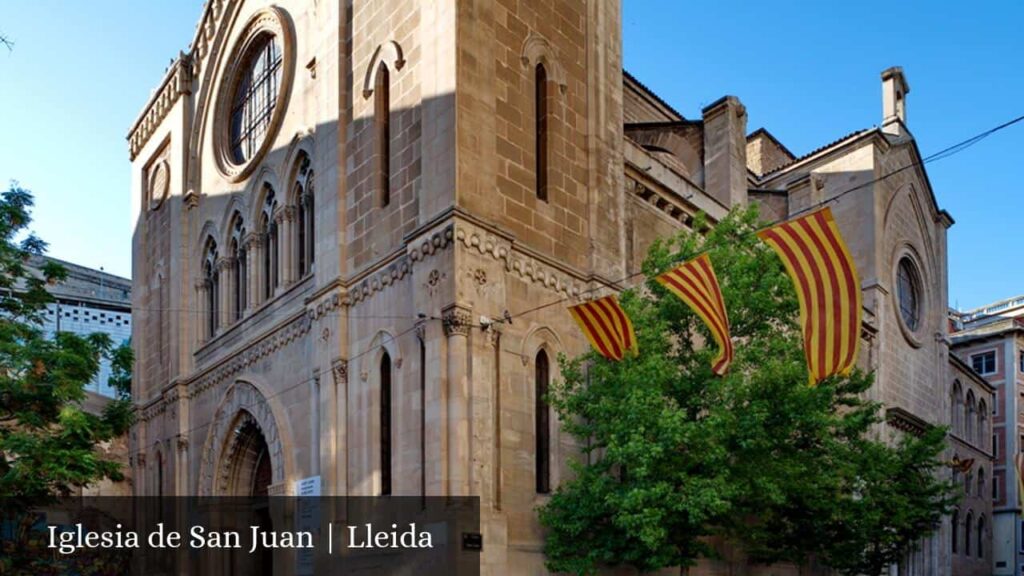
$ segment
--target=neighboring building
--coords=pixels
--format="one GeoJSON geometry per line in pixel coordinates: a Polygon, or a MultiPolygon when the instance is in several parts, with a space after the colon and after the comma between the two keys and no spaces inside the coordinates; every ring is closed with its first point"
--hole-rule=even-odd
{"type": "MultiPolygon", "coordinates": [[[[922,166],[876,180],[922,158],[905,124],[907,83],[898,67],[882,73],[882,126],[856,132],[798,158],[765,129],[747,135],[744,104],[729,95],[704,108],[700,119],[687,119],[621,69],[620,2],[443,0],[374,2],[208,1],[189,50],[175,60],[129,134],[134,222],[133,302],[150,313],[134,327],[137,362],[133,393],[140,416],[131,438],[137,494],[289,494],[300,479],[319,475],[325,495],[478,495],[482,501],[483,574],[543,574],[542,535],[535,510],[564,476],[577,447],[539,397],[550,383],[557,353],[580,354],[588,345],[563,305],[518,315],[545,302],[579,298],[591,289],[617,290],[638,269],[650,242],[688,226],[701,210],[715,223],[734,205],[759,201],[768,217],[782,219],[829,198],[861,274],[865,310],[861,366],[878,371],[870,396],[887,406],[886,439],[949,423],[956,365],[949,359],[946,318],[946,231],[953,219],[938,207],[922,166]],[[512,323],[491,324],[507,312],[516,315],[512,323]]],[[[953,575],[950,519],[908,559],[899,574],[953,575]]],[[[704,561],[691,575],[754,570],[732,549],[721,561],[704,561]]],[[[983,451],[970,441],[961,449],[991,471],[983,451]]],[[[797,574],[797,566],[775,566],[773,574],[797,574]]]]}
{"type": "Polygon", "coordinates": [[[995,457],[991,491],[993,500],[993,553],[992,574],[999,576],[1024,574],[1024,529],[1021,518],[1021,499],[1024,495],[1019,493],[1015,457],[1024,451],[1024,319],[1021,315],[1021,308],[1024,298],[1018,297],[962,313],[952,312],[951,318],[955,331],[952,335],[953,350],[959,357],[995,389],[995,397],[991,407],[992,428],[991,449],[995,457]]]}
{"type": "MultiPolygon", "coordinates": [[[[126,343],[131,335],[131,280],[98,270],[47,257],[47,259],[61,264],[67,270],[67,279],[47,288],[55,301],[49,304],[43,316],[45,334],[52,335],[58,332],[70,332],[83,335],[103,333],[108,335],[115,346],[126,343]]],[[[109,385],[110,363],[104,359],[96,376],[86,388],[88,392],[110,398],[116,396],[116,391],[109,385]]],[[[31,264],[37,268],[42,265],[41,259],[36,257],[31,264]]]]}
{"type": "Polygon", "coordinates": [[[950,449],[947,455],[953,463],[966,463],[962,469],[953,468],[953,482],[962,487],[963,497],[951,515],[950,550],[952,557],[952,574],[970,576],[987,576],[993,573],[993,567],[1000,561],[1000,549],[996,542],[999,517],[994,516],[994,505],[1000,482],[998,461],[993,460],[992,442],[993,420],[998,424],[1001,419],[995,415],[996,391],[986,380],[954,354],[950,354],[950,360],[954,377],[950,390],[950,449]]]}
{"type": "MultiPolygon", "coordinates": [[[[49,257],[33,257],[28,265],[38,271],[47,259],[64,266],[67,273],[65,280],[47,287],[48,291],[54,298],[42,316],[44,332],[50,337],[58,332],[70,332],[84,336],[95,333],[107,334],[115,346],[128,342],[132,331],[131,280],[87,267],[49,257]]],[[[127,478],[124,482],[101,481],[81,490],[80,494],[87,496],[125,496],[131,494],[131,469],[129,465],[128,436],[122,436],[97,446],[97,450],[106,458],[112,458],[122,463],[122,471],[127,478]]],[[[86,397],[83,405],[86,411],[97,414],[118,394],[109,383],[111,371],[109,360],[102,359],[98,373],[86,387],[86,397]]]]}

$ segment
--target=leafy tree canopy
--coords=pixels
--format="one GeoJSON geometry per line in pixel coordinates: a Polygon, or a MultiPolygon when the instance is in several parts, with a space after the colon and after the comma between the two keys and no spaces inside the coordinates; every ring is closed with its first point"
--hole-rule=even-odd
{"type": "Polygon", "coordinates": [[[133,360],[130,345],[114,346],[107,334],[79,335],[61,331],[49,338],[42,329],[43,314],[53,298],[46,288],[65,279],[66,271],[54,261],[37,259],[45,253],[46,243],[28,231],[33,198],[30,192],[14,184],[0,195],[0,493],[5,513],[20,513],[102,479],[122,480],[119,462],[101,456],[96,445],[124,434],[131,424],[130,381],[133,360]],[[107,405],[101,415],[83,410],[87,384],[97,375],[103,357],[111,360],[112,374],[110,381],[119,397],[107,405]],[[37,267],[28,265],[32,258],[43,263],[37,267]]]}
{"type": "Polygon", "coordinates": [[[634,323],[641,353],[616,364],[591,352],[575,359],[561,358],[563,382],[554,387],[549,399],[565,428],[585,447],[582,461],[573,463],[574,477],[562,484],[539,514],[547,530],[546,553],[550,570],[587,575],[605,566],[628,565],[644,571],[694,564],[699,558],[716,556],[715,542],[738,542],[754,562],[803,562],[812,556],[846,574],[879,574],[932,531],[951,504],[952,485],[938,478],[946,430],[934,427],[922,436],[884,437],[893,432],[881,424],[881,406],[865,398],[873,376],[859,371],[810,387],[798,324],[798,304],[793,286],[777,256],[752,233],[760,224],[754,207],[736,210],[712,228],[699,218],[694,230],[653,245],[643,266],[647,284],[624,292],[620,300],[634,323]],[[720,282],[736,348],[730,372],[721,378],[711,372],[714,343],[702,321],[680,300],[653,281],[654,276],[707,250],[720,282]]]}

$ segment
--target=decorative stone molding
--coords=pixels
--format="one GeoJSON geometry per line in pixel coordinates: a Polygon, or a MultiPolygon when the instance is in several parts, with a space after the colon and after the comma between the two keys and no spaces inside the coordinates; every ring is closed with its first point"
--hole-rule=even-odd
{"type": "Polygon", "coordinates": [[[295,69],[296,42],[290,19],[284,10],[274,5],[259,10],[247,21],[226,60],[213,109],[213,153],[218,170],[231,182],[238,182],[249,176],[272,145],[281,125],[290,95],[295,69]],[[230,111],[234,103],[237,80],[244,71],[241,67],[248,65],[249,61],[246,56],[254,46],[267,33],[272,34],[280,46],[282,52],[281,77],[273,112],[261,144],[251,156],[238,163],[232,156],[229,143],[230,111]]]}
{"type": "Polygon", "coordinates": [[[472,325],[472,318],[470,310],[465,307],[457,305],[452,305],[444,309],[442,316],[442,325],[446,336],[460,335],[467,336],[472,325]]]}
{"type": "Polygon", "coordinates": [[[187,210],[190,210],[198,207],[199,200],[199,196],[197,192],[193,189],[189,189],[183,196],[183,202],[187,210]]]}
{"type": "Polygon", "coordinates": [[[543,64],[548,75],[549,81],[555,82],[558,87],[560,93],[564,95],[568,89],[565,70],[555,55],[548,41],[543,37],[534,32],[530,32],[521,49],[520,61],[524,69],[534,68],[538,64],[543,64]]]}
{"type": "Polygon", "coordinates": [[[674,202],[666,195],[661,193],[657,190],[646,186],[642,183],[631,178],[626,177],[626,190],[630,193],[649,205],[662,212],[674,220],[687,227],[692,226],[693,214],[688,211],[674,202]]]}
{"type": "Polygon", "coordinates": [[[888,424],[897,429],[906,433],[920,437],[933,426],[928,422],[905,410],[899,407],[886,409],[886,420],[888,424]]]}
{"type": "Polygon", "coordinates": [[[285,477],[283,445],[272,410],[266,399],[255,386],[248,382],[238,381],[230,387],[215,414],[203,450],[200,466],[199,490],[201,496],[226,495],[230,482],[230,476],[239,448],[237,435],[232,432],[249,423],[258,427],[266,442],[271,459],[273,483],[281,483],[285,477]]]}
{"type": "Polygon", "coordinates": [[[406,62],[403,56],[403,51],[400,45],[396,41],[392,40],[379,45],[376,49],[370,61],[364,77],[362,94],[365,100],[372,96],[374,88],[376,84],[376,77],[382,61],[391,71],[397,71],[402,69],[406,62]]]}
{"type": "Polygon", "coordinates": [[[169,67],[161,84],[157,89],[130,130],[127,138],[129,145],[130,160],[134,160],[152,136],[182,94],[190,93],[193,76],[193,60],[191,56],[182,52],[174,62],[169,67]]]}
{"type": "Polygon", "coordinates": [[[412,269],[412,263],[417,262],[450,246],[453,235],[451,225],[429,235],[420,241],[410,243],[407,253],[383,270],[358,283],[349,290],[347,298],[343,299],[342,304],[348,306],[354,306],[360,302],[367,299],[375,293],[398,282],[410,273],[412,269]]]}
{"type": "Polygon", "coordinates": [[[348,381],[348,360],[337,358],[332,361],[331,368],[334,381],[336,385],[341,386],[346,385],[348,381]]]}
{"type": "Polygon", "coordinates": [[[455,239],[468,248],[502,262],[507,272],[514,273],[526,281],[541,285],[565,296],[573,298],[579,297],[585,289],[569,275],[562,273],[536,259],[517,253],[509,243],[495,236],[465,225],[461,223],[455,232],[455,239]]]}
{"type": "Polygon", "coordinates": [[[314,302],[308,304],[306,310],[306,314],[310,321],[317,321],[342,307],[345,301],[345,293],[343,289],[336,289],[323,295],[314,302]]]}

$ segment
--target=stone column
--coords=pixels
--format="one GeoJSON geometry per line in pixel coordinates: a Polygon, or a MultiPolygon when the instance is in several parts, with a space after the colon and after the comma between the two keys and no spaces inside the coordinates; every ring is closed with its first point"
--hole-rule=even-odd
{"type": "Polygon", "coordinates": [[[471,314],[469,308],[457,305],[451,305],[445,309],[442,316],[445,333],[447,337],[447,370],[448,374],[447,421],[448,447],[448,496],[466,496],[470,495],[470,403],[470,390],[468,378],[468,338],[471,325],[471,314]]]}
{"type": "Polygon", "coordinates": [[[255,290],[252,288],[256,285],[254,279],[257,275],[254,263],[258,261],[254,258],[257,247],[257,235],[253,233],[249,233],[243,240],[243,244],[246,248],[244,265],[246,271],[245,276],[246,284],[243,288],[246,295],[246,304],[244,314],[255,308],[255,290]]]}
{"type": "MultiPolygon", "coordinates": [[[[287,257],[287,247],[289,243],[286,241],[287,235],[286,224],[285,209],[281,209],[273,216],[277,225],[277,234],[274,243],[276,247],[276,265],[277,271],[276,278],[271,280],[276,280],[277,288],[272,291],[275,295],[285,286],[285,282],[288,258],[287,257]]],[[[272,257],[272,269],[274,263],[272,257]]]]}
{"type": "Polygon", "coordinates": [[[298,279],[295,268],[297,261],[297,235],[295,230],[296,222],[296,210],[295,206],[289,205],[282,210],[283,214],[283,233],[280,237],[281,243],[282,269],[282,286],[289,286],[298,279]]]}
{"type": "Polygon", "coordinates": [[[196,297],[194,309],[199,312],[195,315],[193,326],[195,326],[195,342],[197,347],[208,339],[207,328],[207,323],[204,316],[210,312],[207,308],[207,298],[206,296],[208,288],[205,278],[201,278],[195,282],[195,297],[196,297]]]}
{"type": "Polygon", "coordinates": [[[251,305],[254,310],[264,301],[263,282],[264,275],[268,272],[264,269],[264,249],[265,233],[255,233],[253,237],[251,249],[253,265],[250,271],[251,285],[251,305]]]}
{"type": "Polygon", "coordinates": [[[224,257],[220,257],[215,264],[218,276],[218,293],[214,296],[218,298],[219,308],[219,313],[216,319],[216,327],[223,328],[227,326],[229,317],[228,310],[230,302],[229,296],[230,292],[230,266],[231,262],[230,258],[224,257]]]}

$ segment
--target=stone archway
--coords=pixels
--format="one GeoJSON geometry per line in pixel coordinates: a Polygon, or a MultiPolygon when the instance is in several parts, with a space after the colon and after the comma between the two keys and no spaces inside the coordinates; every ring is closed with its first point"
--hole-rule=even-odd
{"type": "Polygon", "coordinates": [[[235,382],[226,393],[213,418],[204,448],[200,465],[199,494],[205,496],[252,496],[253,480],[257,469],[252,466],[261,464],[265,467],[261,473],[269,476],[269,482],[262,481],[269,494],[280,493],[287,476],[286,472],[289,468],[280,431],[272,408],[264,396],[252,383],[240,380],[235,382]]]}

